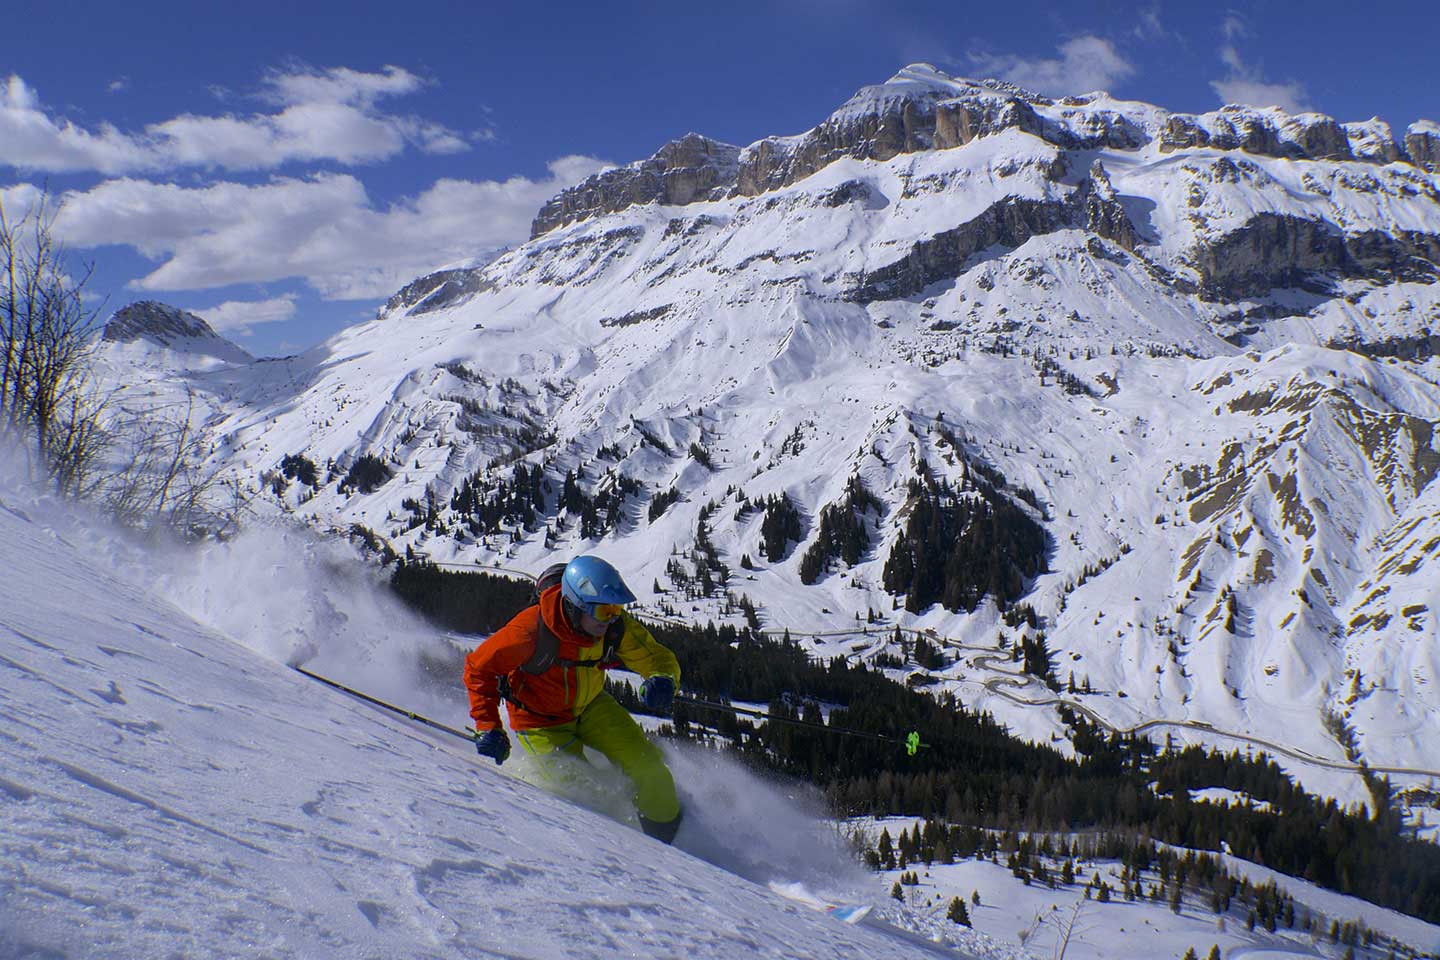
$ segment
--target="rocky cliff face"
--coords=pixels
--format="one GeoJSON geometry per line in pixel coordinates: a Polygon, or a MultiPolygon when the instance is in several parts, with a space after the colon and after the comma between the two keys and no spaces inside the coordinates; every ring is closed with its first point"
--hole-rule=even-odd
{"type": "Polygon", "coordinates": [[[1414,124],[1408,129],[1405,141],[1407,151],[1413,162],[1432,172],[1440,172],[1440,124],[1428,121],[1421,121],[1414,124]]]}
{"type": "Polygon", "coordinates": [[[1324,221],[1261,212],[1239,229],[1194,250],[1194,263],[1200,274],[1202,295],[1215,300],[1232,300],[1263,295],[1277,288],[1309,289],[1328,294],[1330,281],[1335,277],[1381,281],[1404,281],[1433,282],[1437,276],[1440,236],[1408,231],[1392,234],[1377,230],[1347,235],[1324,221]]]}
{"type": "Polygon", "coordinates": [[[1292,159],[1346,160],[1355,158],[1345,129],[1331,118],[1315,114],[1291,117],[1274,108],[1262,111],[1236,106],[1228,106],[1219,111],[1203,115],[1173,114],[1166,119],[1160,133],[1160,150],[1167,152],[1183,149],[1206,148],[1231,151],[1237,150],[1259,155],[1292,159]]]}
{"type": "Polygon", "coordinates": [[[980,215],[962,225],[917,242],[903,258],[863,275],[857,285],[844,293],[844,298],[859,304],[914,296],[933,283],[961,276],[978,253],[995,246],[1017,248],[1032,238],[1068,228],[1086,229],[1133,252],[1138,242],[1135,227],[1118,201],[1100,160],[1094,162],[1090,175],[1069,198],[1061,200],[1036,200],[1008,197],[989,207],[980,215]]]}
{"type": "Polygon", "coordinates": [[[563,192],[543,206],[532,226],[532,238],[568,223],[635,205],[653,202],[678,205],[725,196],[735,183],[739,148],[692,133],[664,146],[651,158],[627,166],[604,171],[563,192]]]}
{"type": "Polygon", "coordinates": [[[753,196],[793,184],[844,158],[885,161],[898,155],[957,147],[1008,130],[1019,130],[1067,150],[1139,150],[1154,143],[1162,153],[1207,148],[1276,158],[1387,163],[1406,161],[1434,171],[1440,161],[1440,127],[1425,121],[1412,125],[1402,147],[1388,125],[1378,119],[1343,125],[1322,114],[1289,115],[1278,108],[1259,109],[1232,105],[1206,114],[1171,114],[1149,105],[1114,100],[1103,93],[1052,100],[999,81],[950,78],[929,66],[916,63],[885,84],[864,88],[819,125],[795,137],[767,137],[742,149],[693,134],[668,144],[648,160],[597,174],[546,203],[532,225],[532,237],[576,221],[650,202],[678,205],[733,196],[753,196]]]}

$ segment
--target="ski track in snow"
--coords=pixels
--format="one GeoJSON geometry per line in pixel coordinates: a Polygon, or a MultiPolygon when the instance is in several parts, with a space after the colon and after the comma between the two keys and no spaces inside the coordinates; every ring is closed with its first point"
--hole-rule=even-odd
{"type": "MultiPolygon", "coordinates": [[[[0,555],[9,574],[0,583],[0,729],[6,763],[0,781],[0,957],[572,957],[908,957],[929,949],[877,929],[842,924],[614,821],[551,796],[476,759],[468,745],[369,708],[265,659],[106,571],[104,540],[92,536],[81,550],[16,510],[0,513],[0,555]]],[[[741,783],[732,795],[696,800],[688,843],[725,852],[728,837],[696,832],[725,829],[740,846],[763,836],[764,811],[745,805],[741,783]]],[[[985,957],[1016,955],[979,939],[985,957]]],[[[706,759],[676,757],[682,775],[706,759]]],[[[751,803],[773,803],[761,790],[751,803]]]]}

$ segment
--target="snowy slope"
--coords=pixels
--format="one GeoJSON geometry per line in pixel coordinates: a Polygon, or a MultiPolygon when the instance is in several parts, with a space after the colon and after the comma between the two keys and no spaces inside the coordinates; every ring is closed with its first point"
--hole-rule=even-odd
{"type": "MultiPolygon", "coordinates": [[[[1005,495],[1044,529],[1052,548],[1024,598],[1041,616],[1060,681],[1092,682],[1083,705],[1118,728],[1161,720],[1261,739],[1343,765],[1323,712],[1344,716],[1371,766],[1423,769],[1440,755],[1440,657],[1432,618],[1440,572],[1431,540],[1416,533],[1433,505],[1440,417],[1440,282],[1440,179],[1373,126],[1233,107],[1196,117],[1096,94],[1056,101],[915,66],[857,96],[812,131],[736,148],[700,143],[693,167],[657,171],[699,142],[596,177],[546,205],[531,241],[485,265],[447,275],[440,304],[409,299],[298,357],[145,377],[116,359],[112,377],[151,394],[192,390],[215,443],[215,462],[247,480],[260,502],[328,529],[358,524],[435,560],[537,571],[555,556],[592,548],[619,560],[651,611],[740,622],[740,598],[752,600],[768,627],[803,633],[852,629],[873,614],[881,627],[930,628],[967,649],[943,682],[1028,737],[1064,736],[1057,714],[1004,697],[996,664],[1020,638],[994,608],[909,610],[884,585],[884,569],[910,512],[909,484],[925,471],[959,484],[985,466],[1009,479],[1005,495]],[[853,568],[836,559],[814,585],[801,582],[800,559],[853,476],[883,504],[867,521],[871,543],[853,568]],[[550,485],[536,516],[475,528],[449,504],[464,484],[497,498],[519,465],[542,470],[550,485]],[[802,537],[782,559],[762,559],[759,500],[783,492],[802,513],[802,537]],[[639,483],[598,535],[587,535],[559,494],[569,472],[588,497],[639,483]],[[383,460],[392,477],[368,494],[341,483],[351,465],[367,454],[383,460]],[[275,476],[282,457],[304,453],[322,469],[317,490],[275,476]],[[708,596],[693,589],[700,565],[724,564],[708,596]],[[652,520],[647,505],[672,488],[682,499],[652,520]]],[[[1350,801],[1365,798],[1358,778],[1298,767],[1310,785],[1350,801]]]]}
{"type": "MultiPolygon", "coordinates": [[[[6,488],[0,501],[0,555],[9,574],[0,584],[0,732],[6,744],[0,779],[0,957],[306,957],[609,956],[910,957],[918,947],[867,927],[844,925],[598,814],[573,806],[479,762],[469,747],[325,689],[197,621],[114,568],[111,561],[134,551],[6,488]]],[[[357,679],[402,675],[375,649],[329,643],[337,668],[357,679]]],[[[231,598],[243,605],[250,587],[232,579],[231,598]]],[[[718,833],[691,842],[724,849],[727,837],[718,833]]],[[[973,936],[988,957],[1012,955],[973,936]]],[[[379,632],[383,624],[356,622],[357,629],[379,632]]],[[[812,848],[813,866],[824,866],[824,853],[812,848]]],[[[294,641],[271,637],[277,651],[294,641]]]]}
{"type": "MultiPolygon", "coordinates": [[[[1180,910],[1172,912],[1165,899],[1126,901],[1119,895],[1104,903],[1085,896],[1085,887],[1100,879],[1117,891],[1123,890],[1125,865],[1114,860],[1082,859],[1075,863],[1077,881],[1072,885],[1021,884],[1004,864],[980,858],[910,866],[921,882],[903,888],[905,907],[888,906],[930,915],[929,929],[945,929],[944,910],[954,896],[967,900],[977,892],[981,902],[967,907],[975,929],[997,937],[1022,938],[1031,956],[1054,957],[1072,917],[1075,922],[1064,955],[1071,960],[1101,960],[1130,955],[1179,959],[1192,947],[1201,958],[1217,943],[1225,958],[1277,960],[1342,956],[1345,947],[1330,947],[1326,934],[1331,922],[1357,922],[1394,941],[1432,954],[1440,944],[1440,927],[1333,892],[1226,854],[1219,857],[1226,870],[1258,887],[1272,881],[1294,898],[1297,910],[1313,916],[1317,930],[1308,933],[1300,926],[1269,931],[1261,924],[1250,930],[1247,923],[1248,906],[1237,903],[1226,913],[1217,915],[1205,892],[1188,887],[1180,910]]],[[[868,823],[872,837],[883,827],[893,836],[918,825],[901,817],[868,823]]],[[[1164,886],[1158,870],[1145,872],[1141,887],[1164,886]]],[[[1388,957],[1390,947],[1378,944],[1357,957],[1388,957]]],[[[894,884],[905,870],[882,871],[882,882],[894,884]]],[[[1052,857],[1046,865],[1057,875],[1064,860],[1052,857]]]]}

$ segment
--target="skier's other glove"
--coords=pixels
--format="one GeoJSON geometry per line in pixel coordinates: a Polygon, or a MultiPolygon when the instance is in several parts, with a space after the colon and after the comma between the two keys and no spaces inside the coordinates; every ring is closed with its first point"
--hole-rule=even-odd
{"type": "Polygon", "coordinates": [[[499,728],[495,728],[483,733],[477,733],[475,740],[476,750],[479,755],[493,758],[498,766],[507,759],[511,751],[510,741],[504,730],[499,728]]]}
{"type": "Polygon", "coordinates": [[[675,688],[674,678],[664,675],[655,675],[646,679],[641,686],[641,697],[647,708],[654,710],[664,710],[671,706],[674,698],[675,688]]]}

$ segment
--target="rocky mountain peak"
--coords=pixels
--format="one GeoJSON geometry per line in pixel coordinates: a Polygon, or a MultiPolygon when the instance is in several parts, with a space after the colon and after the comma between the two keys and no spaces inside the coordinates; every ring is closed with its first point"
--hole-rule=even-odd
{"type": "Polygon", "coordinates": [[[885,161],[902,154],[951,149],[1013,128],[1066,150],[1140,150],[1154,145],[1165,153],[1194,149],[1234,151],[1285,159],[1357,161],[1381,165],[1401,161],[1432,171],[1440,168],[1440,127],[1425,120],[1411,126],[1402,145],[1381,119],[1344,124],[1318,112],[1292,115],[1277,107],[1259,108],[1231,104],[1205,114],[1173,113],[1149,104],[1118,100],[1103,92],[1051,99],[1002,80],[950,77],[929,63],[909,64],[884,83],[864,87],[812,129],[795,136],[769,136],[740,149],[693,133],[667,144],[648,159],[597,174],[546,203],[532,225],[532,238],[560,226],[651,202],[674,205],[756,195],[791,185],[844,158],[885,161]]]}
{"type": "Polygon", "coordinates": [[[211,357],[230,363],[251,363],[254,358],[240,347],[216,333],[203,318],[186,310],[156,301],[146,300],[130,304],[117,311],[103,327],[102,341],[120,344],[144,342],[177,352],[211,357]]]}

